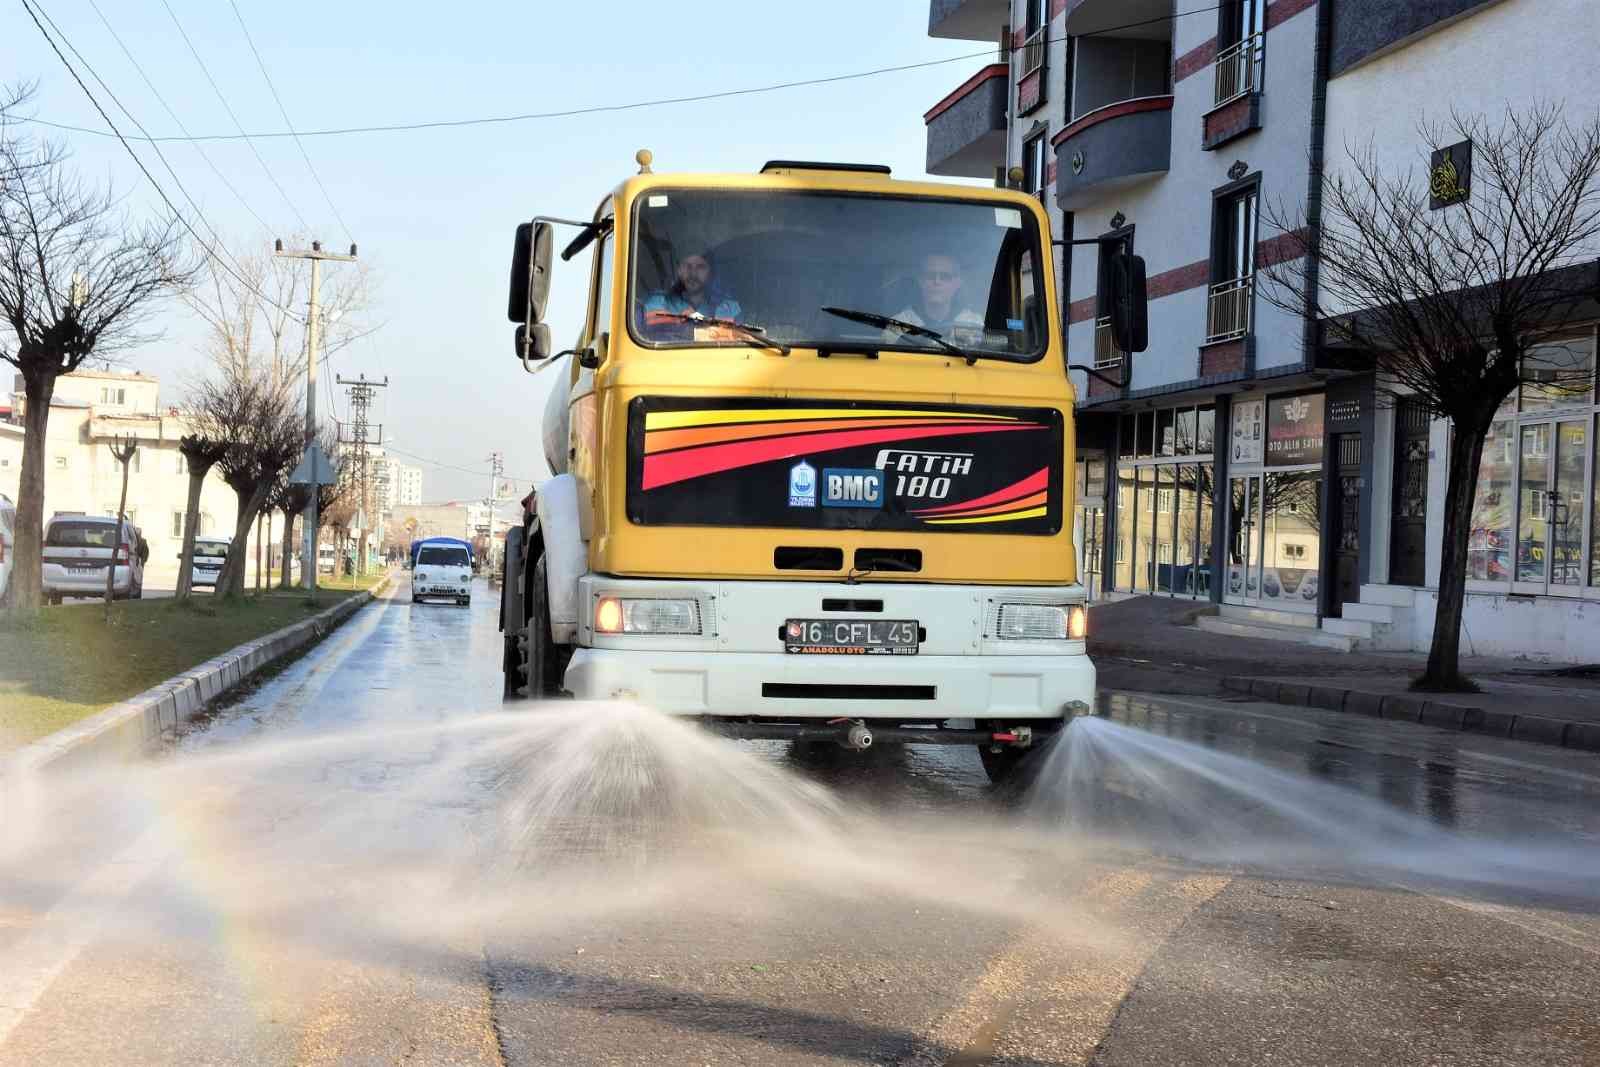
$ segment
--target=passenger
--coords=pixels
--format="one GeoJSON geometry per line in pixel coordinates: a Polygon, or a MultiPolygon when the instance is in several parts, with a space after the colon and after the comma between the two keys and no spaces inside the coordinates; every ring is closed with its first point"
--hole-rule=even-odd
{"type": "MultiPolygon", "coordinates": [[[[982,331],[983,317],[962,305],[961,294],[963,285],[959,265],[955,257],[943,252],[934,252],[923,256],[917,276],[919,299],[916,306],[906,308],[895,314],[895,318],[936,332],[945,337],[957,332],[982,331]]],[[[886,339],[897,340],[900,334],[891,328],[885,331],[886,339]]]]}
{"type": "Polygon", "coordinates": [[[646,300],[643,307],[644,325],[654,335],[671,335],[673,327],[684,327],[683,315],[695,313],[714,318],[739,319],[743,311],[739,302],[724,292],[716,282],[714,264],[709,250],[686,255],[676,266],[676,281],[669,290],[653,292],[646,300]]]}

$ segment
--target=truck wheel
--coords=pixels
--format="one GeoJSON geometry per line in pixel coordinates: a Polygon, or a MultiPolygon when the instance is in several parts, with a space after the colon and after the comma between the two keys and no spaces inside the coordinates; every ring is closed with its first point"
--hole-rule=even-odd
{"type": "Polygon", "coordinates": [[[512,692],[512,679],[518,679],[522,683],[516,688],[537,699],[560,696],[565,657],[551,639],[548,598],[547,569],[545,558],[541,555],[534,568],[530,591],[531,599],[526,626],[520,634],[508,637],[507,662],[509,667],[515,655],[515,667],[507,672],[507,692],[512,692]]]}

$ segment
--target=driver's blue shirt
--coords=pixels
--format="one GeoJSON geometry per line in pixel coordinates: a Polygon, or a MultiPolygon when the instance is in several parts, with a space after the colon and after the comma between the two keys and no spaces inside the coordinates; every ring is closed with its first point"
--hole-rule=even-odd
{"type": "Polygon", "coordinates": [[[652,293],[646,300],[642,310],[647,324],[652,311],[676,315],[696,312],[711,317],[737,320],[742,314],[742,308],[738,301],[720,294],[707,293],[701,305],[692,304],[684,295],[674,291],[652,293]]]}

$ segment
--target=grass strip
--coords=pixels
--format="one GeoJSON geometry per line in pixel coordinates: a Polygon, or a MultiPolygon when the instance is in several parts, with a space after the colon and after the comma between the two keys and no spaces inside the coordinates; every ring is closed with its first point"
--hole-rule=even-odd
{"type": "Polygon", "coordinates": [[[221,600],[204,593],[182,603],[171,599],[116,602],[108,623],[102,602],[80,601],[43,609],[31,617],[0,616],[0,752],[8,751],[67,726],[137,694],[234,647],[304,619],[378,583],[382,574],[364,577],[324,581],[314,602],[300,590],[221,600]]]}

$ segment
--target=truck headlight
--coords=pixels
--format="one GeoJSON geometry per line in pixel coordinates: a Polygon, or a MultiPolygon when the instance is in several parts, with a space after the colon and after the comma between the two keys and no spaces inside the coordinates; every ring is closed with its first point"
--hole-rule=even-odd
{"type": "Polygon", "coordinates": [[[996,637],[1003,640],[1084,640],[1087,632],[1087,609],[1081,605],[1002,604],[999,612],[996,637]]]}
{"type": "Polygon", "coordinates": [[[606,596],[596,602],[594,624],[596,632],[606,634],[698,635],[702,633],[699,602],[695,599],[627,598],[606,596]]]}

